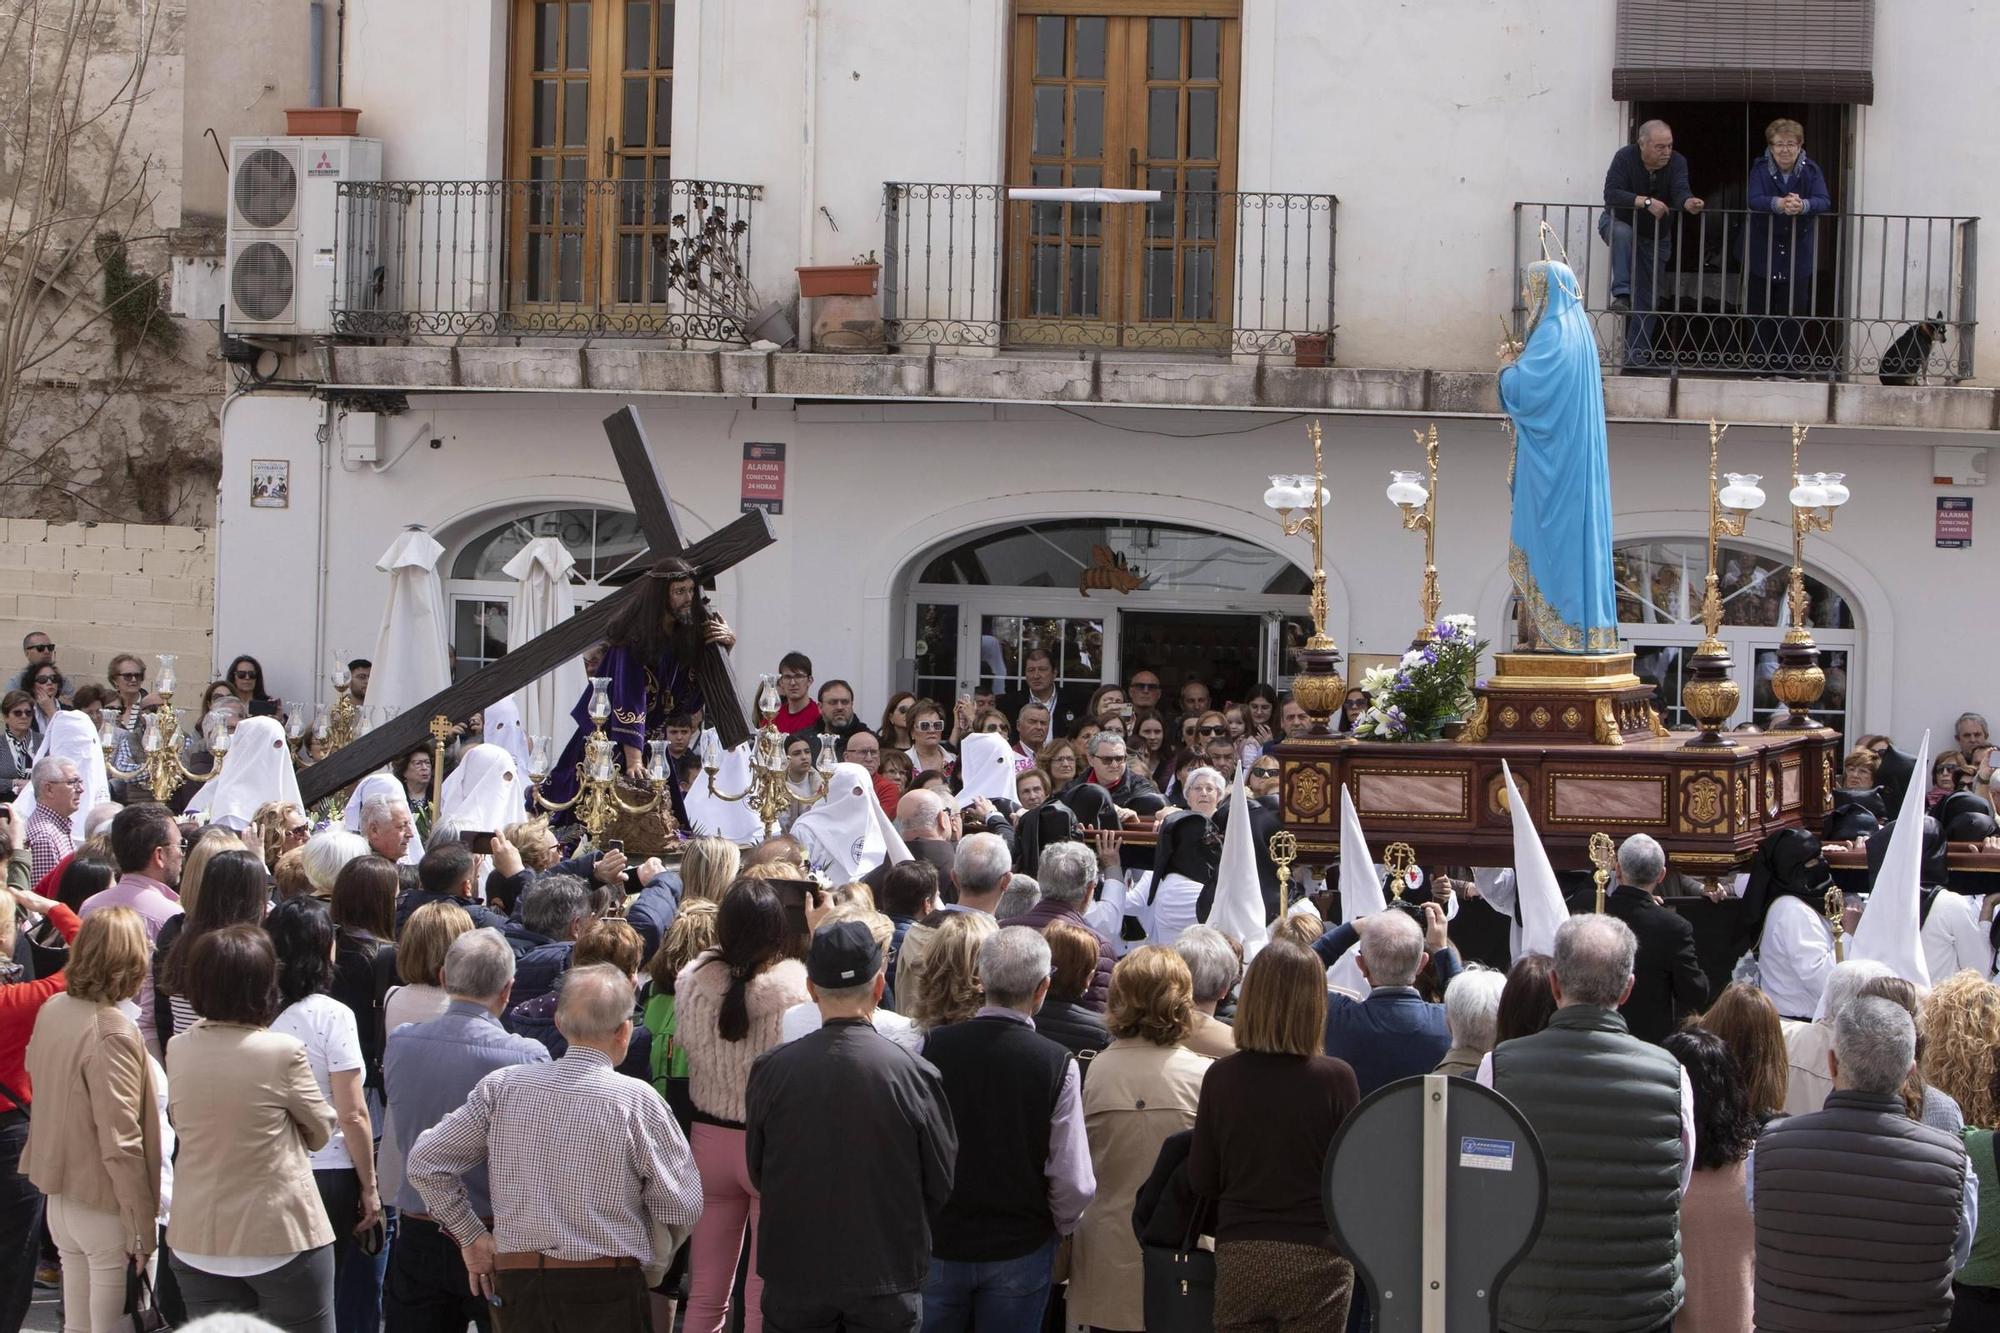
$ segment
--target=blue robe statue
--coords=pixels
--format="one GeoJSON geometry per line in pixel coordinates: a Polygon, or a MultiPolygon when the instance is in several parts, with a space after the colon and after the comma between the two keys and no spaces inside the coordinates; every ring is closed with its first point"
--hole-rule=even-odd
{"type": "Polygon", "coordinates": [[[1607,432],[1598,346],[1587,315],[1579,303],[1580,284],[1571,269],[1561,261],[1541,260],[1528,267],[1529,322],[1519,360],[1499,371],[1499,399],[1512,420],[1515,440],[1510,479],[1512,498],[1509,563],[1512,580],[1543,649],[1567,653],[1610,653],[1618,650],[1607,432]]]}
{"type": "MultiPolygon", "coordinates": [[[[670,649],[663,651],[659,661],[646,665],[627,645],[608,645],[597,673],[610,679],[608,693],[612,711],[604,729],[619,749],[616,761],[622,773],[624,766],[623,746],[639,749],[643,758],[648,739],[659,737],[669,715],[700,711],[704,703],[690,664],[678,663],[670,649]]],[[[566,801],[578,791],[577,767],[595,727],[589,715],[592,692],[588,684],[571,712],[577,728],[542,789],[551,800],[566,801]]],[[[675,817],[684,832],[692,832],[679,786],[670,773],[668,787],[675,817]]]]}

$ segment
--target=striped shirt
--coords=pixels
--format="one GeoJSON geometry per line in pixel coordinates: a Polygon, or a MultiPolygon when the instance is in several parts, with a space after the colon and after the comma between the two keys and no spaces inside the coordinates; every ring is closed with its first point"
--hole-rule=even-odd
{"type": "Polygon", "coordinates": [[[463,1175],[483,1163],[487,1169],[497,1249],[503,1253],[540,1253],[567,1260],[628,1256],[649,1264],[654,1258],[650,1225],[690,1227],[702,1210],[702,1187],[689,1147],[663,1101],[650,1085],[616,1073],[607,1055],[575,1044],[559,1061],[498,1070],[479,1081],[464,1104],[421,1135],[408,1153],[405,1176],[440,1223],[462,1247],[486,1233],[468,1200],[463,1175]]]}
{"type": "Polygon", "coordinates": [[[26,837],[32,860],[31,873],[33,882],[39,884],[43,877],[74,850],[70,817],[57,814],[39,802],[27,822],[26,837]]]}

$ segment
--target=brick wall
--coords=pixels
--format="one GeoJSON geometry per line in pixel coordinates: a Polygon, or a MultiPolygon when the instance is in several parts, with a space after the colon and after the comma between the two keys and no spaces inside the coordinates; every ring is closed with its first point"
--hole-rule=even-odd
{"type": "Polygon", "coordinates": [[[147,659],[150,673],[156,652],[179,654],[178,671],[184,683],[206,683],[213,668],[214,564],[211,530],[195,527],[64,523],[0,519],[0,624],[10,627],[0,643],[1,678],[20,668],[19,639],[30,630],[45,630],[57,643],[56,661],[71,681],[103,680],[110,658],[120,652],[136,652],[147,659]]]}

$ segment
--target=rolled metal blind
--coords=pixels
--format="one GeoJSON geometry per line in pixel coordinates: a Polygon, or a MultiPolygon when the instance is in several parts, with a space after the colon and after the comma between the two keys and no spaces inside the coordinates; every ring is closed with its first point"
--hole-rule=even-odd
{"type": "Polygon", "coordinates": [[[1618,0],[1613,92],[1618,100],[1792,100],[1835,103],[1873,103],[1874,0],[1618,0]]]}

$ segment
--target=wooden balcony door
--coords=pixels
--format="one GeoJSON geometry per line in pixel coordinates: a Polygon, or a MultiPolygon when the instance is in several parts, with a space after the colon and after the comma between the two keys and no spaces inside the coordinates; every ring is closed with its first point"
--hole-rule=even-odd
{"type": "Polygon", "coordinates": [[[508,176],[517,183],[507,199],[509,308],[528,317],[559,317],[572,310],[621,310],[643,324],[643,308],[667,300],[667,259],[654,239],[665,234],[671,209],[671,120],[675,0],[514,0],[508,176]]]}
{"type": "Polygon", "coordinates": [[[1123,13],[1117,0],[1023,0],[1014,20],[1008,186],[1154,189],[1163,192],[1158,203],[1005,202],[1007,342],[1198,347],[1228,344],[1233,241],[1239,38],[1236,5],[1152,0],[1123,13]]]}

